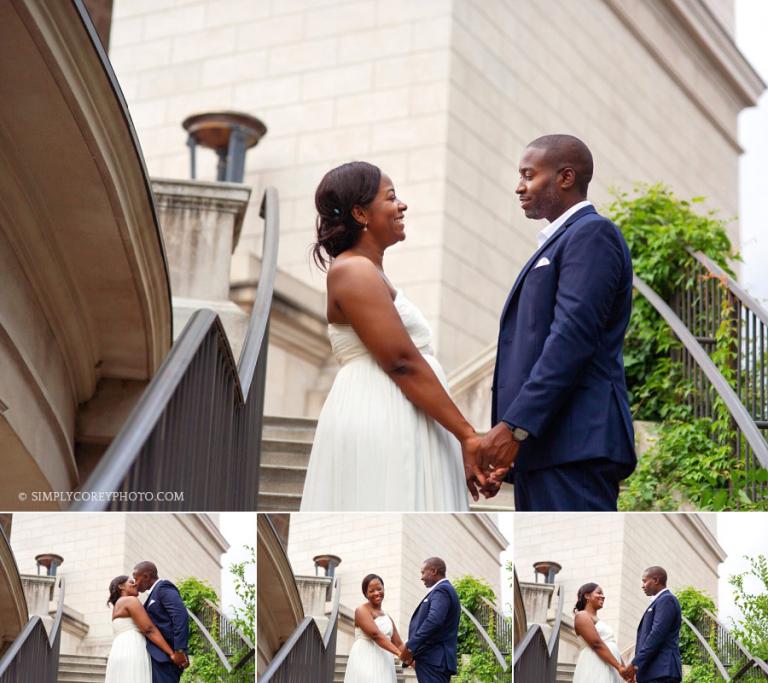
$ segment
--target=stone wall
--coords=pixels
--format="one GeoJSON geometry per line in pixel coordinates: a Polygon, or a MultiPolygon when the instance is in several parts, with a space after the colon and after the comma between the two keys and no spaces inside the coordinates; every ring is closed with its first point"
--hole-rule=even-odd
{"type": "MultiPolygon", "coordinates": [[[[215,527],[215,519],[204,515],[97,513],[19,513],[14,516],[11,543],[20,573],[37,574],[34,556],[51,551],[65,558],[58,572],[66,581],[65,604],[80,613],[89,627],[87,635],[77,646],[77,654],[107,655],[112,641],[111,610],[107,605],[109,583],[115,576],[131,574],[136,562],[149,559],[157,564],[160,577],[175,581],[192,576],[206,580],[220,593],[221,586],[220,559],[227,546],[215,527]]],[[[76,652],[61,650],[65,655],[76,652]]]]}

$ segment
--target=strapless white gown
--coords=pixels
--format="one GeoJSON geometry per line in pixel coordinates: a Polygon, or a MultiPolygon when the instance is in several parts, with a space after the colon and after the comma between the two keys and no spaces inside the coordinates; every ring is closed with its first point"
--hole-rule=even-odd
{"type": "Polygon", "coordinates": [[[147,650],[145,637],[138,629],[130,617],[123,617],[112,620],[113,638],[113,644],[108,658],[105,683],[152,683],[152,670],[150,656],[147,650]]]}
{"type": "MultiPolygon", "coordinates": [[[[375,643],[359,628],[355,628],[355,640],[350,652],[344,679],[344,683],[396,683],[396,675],[393,654],[381,648],[375,643]]],[[[374,619],[379,631],[391,638],[393,632],[393,624],[391,618],[385,614],[374,619]]]]}
{"type": "MultiPolygon", "coordinates": [[[[468,495],[465,484],[460,444],[451,433],[411,403],[370,354],[350,325],[330,324],[329,335],[335,356],[341,366],[321,413],[309,462],[301,504],[301,511],[468,511],[468,495]]],[[[398,290],[394,304],[410,336],[443,385],[447,387],[445,373],[433,354],[430,327],[421,312],[398,290]]]]}
{"type": "MultiPolygon", "coordinates": [[[[574,675],[573,683],[623,683],[623,679],[615,669],[606,663],[579,637],[578,642],[581,648],[574,675]]],[[[603,641],[619,662],[621,662],[620,651],[612,628],[603,621],[598,621],[595,625],[597,631],[603,641]]]]}

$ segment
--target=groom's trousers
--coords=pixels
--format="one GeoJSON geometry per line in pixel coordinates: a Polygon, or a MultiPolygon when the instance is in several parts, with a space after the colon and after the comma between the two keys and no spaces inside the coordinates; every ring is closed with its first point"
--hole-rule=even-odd
{"type": "Polygon", "coordinates": [[[528,471],[514,471],[515,507],[516,511],[616,511],[620,481],[627,476],[626,467],[603,458],[599,458],[528,471]]]}
{"type": "Polygon", "coordinates": [[[182,670],[171,661],[165,662],[159,662],[152,658],[152,683],[178,683],[182,674],[182,670]]]}
{"type": "Polygon", "coordinates": [[[655,678],[642,683],[681,683],[681,678],[664,677],[662,678],[655,678]]]}
{"type": "Polygon", "coordinates": [[[416,662],[415,670],[418,683],[450,683],[451,674],[447,669],[429,664],[425,662],[416,662]]]}

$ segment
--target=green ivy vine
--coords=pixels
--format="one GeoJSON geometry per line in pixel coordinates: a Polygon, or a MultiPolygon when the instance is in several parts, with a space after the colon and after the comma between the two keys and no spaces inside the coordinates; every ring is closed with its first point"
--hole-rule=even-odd
{"type": "MultiPolygon", "coordinates": [[[[619,510],[672,510],[691,508],[703,510],[752,509],[757,506],[743,492],[750,478],[760,480],[768,476],[765,471],[747,473],[732,455],[734,427],[727,409],[719,398],[714,401],[712,419],[696,418],[687,400],[696,389],[684,376],[680,355],[681,345],[669,327],[645,298],[636,293],[624,349],[624,361],[633,419],[658,423],[657,439],[641,458],[636,471],[625,483],[619,501],[619,510]]],[[[630,248],[635,273],[665,300],[670,300],[676,290],[693,288],[696,283],[688,274],[692,258],[686,249],[703,252],[728,273],[733,274],[729,263],[739,259],[727,234],[727,222],[718,217],[716,211],[696,212],[704,199],[681,200],[663,184],[636,186],[633,195],[618,192],[606,212],[621,230],[630,248]]],[[[711,358],[726,379],[733,384],[735,374],[737,318],[728,297],[724,297],[720,323],[711,358]]]]}
{"type": "MultiPolygon", "coordinates": [[[[511,653],[507,661],[508,669],[506,675],[492,652],[489,651],[474,625],[467,616],[462,613],[459,625],[457,648],[459,663],[459,671],[452,680],[456,683],[492,683],[509,680],[511,664],[511,653]]],[[[486,598],[496,605],[496,595],[491,586],[483,580],[470,576],[465,576],[452,582],[461,603],[468,610],[474,613],[482,603],[482,598],[486,598]]],[[[485,627],[491,639],[495,641],[495,623],[492,619],[485,627]]]]}

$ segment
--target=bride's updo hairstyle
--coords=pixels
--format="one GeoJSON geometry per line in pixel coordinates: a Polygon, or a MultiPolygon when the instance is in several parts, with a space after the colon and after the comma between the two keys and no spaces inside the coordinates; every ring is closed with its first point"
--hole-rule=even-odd
{"type": "Polygon", "coordinates": [[[367,590],[369,585],[371,581],[376,580],[380,581],[383,588],[384,582],[382,578],[375,574],[370,574],[365,576],[362,582],[362,592],[365,597],[367,597],[367,590]]]}
{"type": "Polygon", "coordinates": [[[591,582],[581,586],[578,590],[577,595],[577,601],[574,608],[574,613],[585,609],[586,605],[586,595],[592,593],[595,589],[599,587],[599,584],[591,582]]]}
{"type": "Polygon", "coordinates": [[[337,167],[327,172],[318,186],[315,195],[317,240],[313,249],[313,258],[318,267],[325,271],[334,258],[356,244],[362,232],[364,225],[356,221],[352,214],[354,206],[365,207],[377,196],[381,179],[381,171],[377,166],[361,161],[353,161],[337,167]]]}
{"type": "Polygon", "coordinates": [[[119,598],[121,597],[121,591],[120,586],[124,584],[130,577],[126,575],[121,575],[112,580],[109,585],[109,599],[106,604],[109,605],[114,606],[119,598]]]}

